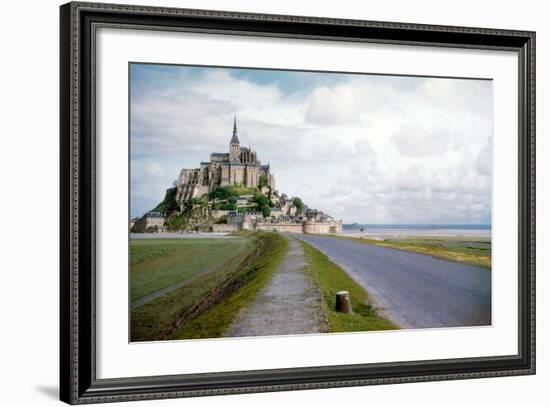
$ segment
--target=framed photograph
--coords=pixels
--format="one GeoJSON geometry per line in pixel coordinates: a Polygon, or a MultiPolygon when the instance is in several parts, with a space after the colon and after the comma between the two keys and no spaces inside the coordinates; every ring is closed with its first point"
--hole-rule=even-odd
{"type": "Polygon", "coordinates": [[[75,404],[531,374],[535,374],[535,33],[520,31],[72,2],[60,7],[61,105],[61,302],[61,400],[75,404]]]}

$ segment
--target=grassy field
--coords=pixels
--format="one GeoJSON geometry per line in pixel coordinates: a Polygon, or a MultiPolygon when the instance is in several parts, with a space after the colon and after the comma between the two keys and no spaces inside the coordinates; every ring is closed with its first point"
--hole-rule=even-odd
{"type": "Polygon", "coordinates": [[[234,278],[232,286],[227,295],[222,298],[224,302],[218,302],[212,305],[206,312],[187,323],[170,335],[169,339],[192,339],[221,337],[237,315],[239,311],[253,301],[257,293],[270,279],[273,273],[284,258],[288,250],[288,240],[279,234],[258,232],[251,235],[258,243],[257,248],[234,278]]]}
{"type": "Polygon", "coordinates": [[[131,284],[131,300],[133,301],[184,279],[188,279],[206,271],[216,269],[227,260],[229,255],[241,252],[246,247],[246,241],[242,239],[229,239],[225,240],[203,239],[145,239],[143,240],[132,240],[130,244],[131,284]]]}
{"type": "Polygon", "coordinates": [[[364,243],[400,249],[430,255],[439,258],[483,267],[491,269],[491,239],[479,237],[472,238],[456,237],[420,237],[387,238],[383,240],[374,239],[339,236],[339,238],[356,240],[364,243]]]}
{"type": "Polygon", "coordinates": [[[239,270],[239,266],[254,252],[257,243],[252,239],[241,239],[172,239],[138,240],[131,241],[131,295],[132,301],[183,280],[189,280],[184,285],[162,296],[140,306],[131,306],[131,341],[157,340],[170,331],[173,322],[190,310],[191,308],[239,270]]]}
{"type": "Polygon", "coordinates": [[[395,324],[379,315],[376,309],[369,300],[368,292],[340,267],[331,261],[326,255],[309,244],[301,241],[306,256],[309,262],[308,273],[321,289],[323,293],[325,306],[331,332],[376,331],[382,330],[399,329],[395,324]],[[346,314],[335,311],[336,293],[342,290],[349,291],[352,304],[353,314],[346,314]]]}
{"type": "MultiPolygon", "coordinates": [[[[131,284],[133,301],[168,287],[170,291],[139,306],[133,305],[131,309],[131,341],[141,341],[210,338],[221,337],[241,310],[252,302],[258,292],[268,282],[288,251],[288,240],[280,234],[266,232],[238,233],[233,239],[169,239],[137,240],[131,241],[131,284]]],[[[308,273],[323,292],[324,304],[331,332],[374,331],[400,328],[390,321],[380,316],[364,288],[325,255],[307,243],[302,242],[305,254],[309,262],[308,273]],[[350,292],[354,314],[349,315],[334,311],[336,291],[345,290],[350,292]]]]}

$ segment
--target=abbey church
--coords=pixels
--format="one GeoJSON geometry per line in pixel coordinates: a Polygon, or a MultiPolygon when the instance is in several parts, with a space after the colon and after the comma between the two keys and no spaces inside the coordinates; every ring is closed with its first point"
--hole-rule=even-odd
{"type": "Polygon", "coordinates": [[[236,115],[233,126],[233,133],[229,145],[229,153],[211,153],[209,162],[200,162],[200,168],[188,169],[182,169],[177,180],[176,201],[181,204],[192,198],[201,196],[208,193],[216,186],[241,185],[249,188],[260,187],[260,180],[263,174],[263,179],[267,181],[267,186],[275,191],[275,179],[271,173],[269,164],[262,165],[254,151],[249,147],[241,147],[238,136],[236,115]]]}

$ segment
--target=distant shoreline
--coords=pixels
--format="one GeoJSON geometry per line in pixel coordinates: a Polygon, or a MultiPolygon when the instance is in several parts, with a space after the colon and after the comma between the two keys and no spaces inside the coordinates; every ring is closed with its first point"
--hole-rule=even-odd
{"type": "Polygon", "coordinates": [[[421,236],[430,237],[466,237],[491,238],[491,225],[397,225],[344,225],[342,235],[351,237],[380,238],[403,237],[417,237],[421,236]]]}

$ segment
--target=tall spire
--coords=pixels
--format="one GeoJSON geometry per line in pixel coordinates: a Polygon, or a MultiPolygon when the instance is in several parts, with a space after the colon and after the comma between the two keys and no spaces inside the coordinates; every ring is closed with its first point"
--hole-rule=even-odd
{"type": "Polygon", "coordinates": [[[231,138],[230,144],[240,144],[237,133],[238,133],[237,130],[236,111],[235,113],[234,120],[233,133],[232,140],[231,138]]]}

